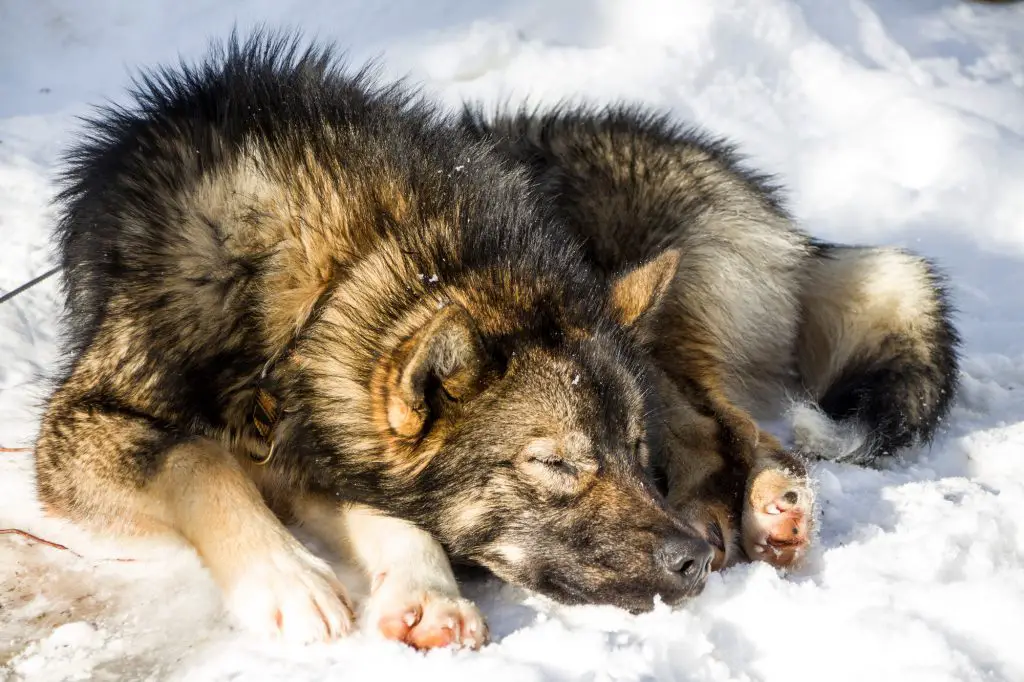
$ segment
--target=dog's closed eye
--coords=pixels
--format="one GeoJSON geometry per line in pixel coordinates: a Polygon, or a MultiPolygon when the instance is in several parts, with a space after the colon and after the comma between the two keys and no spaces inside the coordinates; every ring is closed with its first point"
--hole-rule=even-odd
{"type": "Polygon", "coordinates": [[[559,489],[575,489],[585,477],[585,474],[595,472],[598,468],[596,462],[568,447],[563,443],[551,438],[539,438],[530,443],[523,451],[522,467],[534,479],[547,486],[559,489]]]}
{"type": "Polygon", "coordinates": [[[579,470],[576,466],[556,455],[550,454],[538,454],[530,456],[529,461],[545,466],[557,473],[570,476],[578,476],[579,470]]]}

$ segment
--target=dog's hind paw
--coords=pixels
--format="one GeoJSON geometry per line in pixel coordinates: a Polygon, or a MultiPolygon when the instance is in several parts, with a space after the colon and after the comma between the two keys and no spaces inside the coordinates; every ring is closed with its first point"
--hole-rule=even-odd
{"type": "Polygon", "coordinates": [[[262,556],[249,557],[227,589],[227,607],[243,627],[292,643],[305,643],[331,641],[350,632],[355,620],[345,590],[330,567],[295,541],[262,556]]]}
{"type": "Polygon", "coordinates": [[[742,518],[742,546],[749,559],[763,561],[777,567],[784,568],[796,565],[804,558],[810,545],[813,527],[814,494],[802,464],[786,457],[760,467],[753,472],[747,486],[747,493],[742,518]]]}
{"type": "Polygon", "coordinates": [[[421,650],[452,646],[461,648],[478,649],[488,641],[488,630],[484,619],[478,608],[471,601],[432,590],[406,590],[390,588],[386,576],[380,580],[380,584],[371,596],[367,609],[369,621],[375,624],[385,638],[402,642],[421,650]]]}

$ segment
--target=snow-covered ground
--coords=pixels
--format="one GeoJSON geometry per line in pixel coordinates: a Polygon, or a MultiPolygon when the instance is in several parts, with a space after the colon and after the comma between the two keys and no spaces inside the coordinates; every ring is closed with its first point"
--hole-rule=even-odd
{"type": "MultiPolygon", "coordinates": [[[[684,608],[634,616],[609,608],[562,608],[491,581],[466,585],[489,617],[495,642],[479,653],[439,651],[424,655],[361,633],[336,644],[297,648],[251,640],[225,622],[215,588],[190,552],[179,547],[106,544],[40,515],[34,495],[29,453],[0,453],[0,528],[21,528],[70,547],[82,557],[10,534],[0,535],[0,679],[227,679],[666,680],[1024,680],[1024,171],[1024,5],[988,6],[949,0],[448,0],[306,1],[244,0],[0,0],[0,292],[49,268],[53,181],[60,149],[75,137],[75,116],[105,98],[119,98],[133,68],[200,54],[210,38],[225,36],[233,24],[294,25],[349,46],[353,62],[381,55],[388,74],[409,76],[448,103],[476,97],[487,102],[639,99],[738,139],[758,165],[785,177],[796,215],[811,231],[831,239],[906,245],[941,260],[951,276],[965,342],[963,389],[945,433],[932,447],[882,471],[827,464],[817,467],[823,513],[820,542],[808,565],[796,575],[782,576],[765,565],[741,566],[712,577],[705,593],[684,608]]],[[[51,280],[0,307],[0,446],[30,446],[55,353],[56,284],[51,280]]]]}

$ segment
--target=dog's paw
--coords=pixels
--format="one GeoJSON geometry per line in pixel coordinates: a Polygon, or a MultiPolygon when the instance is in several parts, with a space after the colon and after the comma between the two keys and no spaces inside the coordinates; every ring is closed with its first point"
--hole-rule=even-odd
{"type": "Polygon", "coordinates": [[[451,646],[463,648],[478,649],[488,641],[488,631],[484,618],[475,604],[468,600],[431,589],[403,589],[389,584],[385,575],[370,597],[367,609],[369,623],[375,624],[385,638],[402,642],[421,650],[440,648],[451,646]]]}
{"type": "Polygon", "coordinates": [[[777,567],[792,567],[805,557],[811,541],[814,505],[814,494],[802,464],[787,457],[755,469],[748,484],[741,525],[742,546],[749,559],[764,561],[777,567]]]}
{"type": "Polygon", "coordinates": [[[291,643],[325,642],[347,634],[353,627],[354,615],[345,590],[328,564],[313,555],[295,540],[261,555],[251,556],[239,565],[230,584],[225,585],[227,607],[242,626],[272,638],[278,638],[291,643]]]}

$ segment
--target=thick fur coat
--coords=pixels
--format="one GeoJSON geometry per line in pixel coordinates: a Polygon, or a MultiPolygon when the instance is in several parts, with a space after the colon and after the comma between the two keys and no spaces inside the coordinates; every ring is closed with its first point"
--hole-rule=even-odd
{"type": "Polygon", "coordinates": [[[383,634],[422,647],[483,644],[487,629],[476,607],[459,596],[449,559],[483,565],[504,579],[569,603],[609,603],[636,610],[699,593],[709,570],[748,557],[787,567],[804,556],[812,535],[813,499],[803,455],[832,455],[801,426],[794,453],[756,426],[795,395],[812,407],[818,423],[866,435],[846,457],[863,461],[931,437],[956,387],[955,336],[941,284],[929,263],[902,251],[822,245],[795,228],[767,180],[742,168],[726,145],[633,108],[449,117],[399,85],[378,85],[368,72],[346,72],[328,49],[300,50],[292,39],[259,35],[218,49],[202,64],[152,72],[138,80],[131,106],[101,110],[68,158],[58,235],[67,303],[67,368],[46,408],[36,449],[40,497],[50,511],[108,532],[176,535],[191,543],[224,589],[230,609],[249,627],[303,641],[342,635],[352,624],[352,603],[329,567],[295,541],[282,523],[301,522],[355,565],[371,591],[363,608],[383,634]]]}

